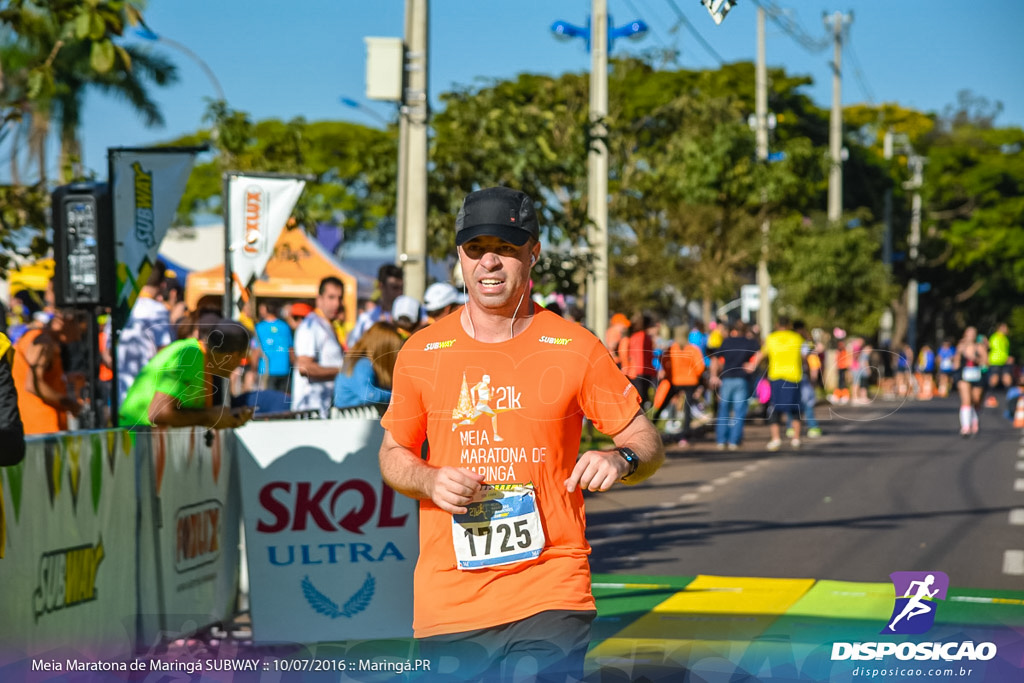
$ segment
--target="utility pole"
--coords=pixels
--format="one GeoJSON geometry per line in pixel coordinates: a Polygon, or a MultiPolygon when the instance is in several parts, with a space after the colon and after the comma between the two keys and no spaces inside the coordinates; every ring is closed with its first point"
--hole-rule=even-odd
{"type": "Polygon", "coordinates": [[[587,235],[592,260],[586,283],[586,320],[588,328],[599,338],[603,339],[608,323],[608,159],[606,118],[608,106],[608,24],[607,0],[592,0],[590,32],[590,45],[592,61],[590,79],[590,103],[591,145],[588,156],[588,221],[587,235]]]}
{"type": "Polygon", "coordinates": [[[830,18],[827,14],[824,18],[827,27],[831,25],[834,41],[832,103],[830,119],[830,134],[829,138],[830,156],[830,165],[827,215],[830,222],[839,221],[842,213],[842,118],[841,95],[841,60],[843,27],[853,22],[852,14],[845,15],[837,11],[830,18]]]}
{"type": "MultiPolygon", "coordinates": [[[[887,270],[891,272],[893,260],[893,245],[892,241],[893,227],[893,190],[890,182],[886,188],[884,198],[884,224],[883,253],[883,262],[887,270]]],[[[887,129],[884,135],[883,144],[883,154],[888,171],[889,163],[893,157],[894,147],[894,136],[891,129],[887,129]]]]}
{"type": "Polygon", "coordinates": [[[399,99],[398,116],[399,132],[397,157],[395,229],[396,233],[396,264],[404,264],[406,257],[406,215],[408,178],[407,163],[409,126],[408,107],[406,103],[406,94],[410,88],[408,63],[409,39],[413,32],[411,4],[410,0],[406,0],[402,46],[401,71],[401,91],[399,99]]]}
{"type": "MultiPolygon", "coordinates": [[[[886,188],[884,198],[884,232],[882,249],[883,261],[887,274],[891,275],[893,259],[892,237],[893,233],[893,190],[891,181],[886,188]]],[[[887,340],[891,341],[893,328],[893,314],[890,307],[886,307],[880,322],[880,340],[883,344],[887,340]]],[[[894,149],[894,136],[891,129],[886,129],[883,140],[883,155],[886,162],[886,168],[888,172],[894,149]]]]}
{"type": "Polygon", "coordinates": [[[910,157],[909,161],[913,174],[912,179],[908,185],[908,189],[913,189],[911,221],[911,230],[908,242],[908,263],[911,275],[907,287],[907,309],[908,315],[907,342],[910,347],[916,351],[917,347],[917,329],[919,284],[916,278],[918,248],[920,241],[921,219],[921,198],[920,191],[923,181],[923,172],[924,158],[916,155],[910,157]]]}
{"type": "Polygon", "coordinates": [[[403,241],[399,243],[399,258],[404,271],[405,293],[421,301],[426,287],[427,271],[426,237],[427,229],[427,174],[428,152],[427,131],[429,119],[428,82],[428,39],[429,33],[428,0],[406,0],[406,57],[405,61],[406,81],[401,109],[398,192],[400,200],[398,234],[403,241]]]}
{"type": "MultiPolygon", "coordinates": [[[[756,83],[755,105],[756,129],[756,149],[757,157],[761,164],[767,164],[768,156],[767,93],[767,79],[765,37],[765,9],[758,5],[757,16],[757,60],[755,77],[756,83]]],[[[761,330],[761,338],[765,339],[772,329],[772,316],[770,295],[771,283],[768,267],[768,251],[770,223],[766,211],[761,228],[761,249],[757,272],[757,281],[759,293],[758,324],[761,330]]],[[[762,190],[762,205],[763,209],[766,199],[765,192],[762,190]]]]}

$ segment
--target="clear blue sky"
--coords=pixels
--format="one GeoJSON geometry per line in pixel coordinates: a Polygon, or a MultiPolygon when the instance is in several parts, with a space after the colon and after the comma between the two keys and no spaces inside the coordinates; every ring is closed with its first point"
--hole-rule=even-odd
{"type": "MultiPolygon", "coordinates": [[[[258,119],[303,116],[308,120],[343,119],[379,126],[373,117],[338,103],[341,95],[357,99],[388,119],[394,114],[392,105],[365,100],[365,36],[402,36],[404,0],[150,0],[145,16],[153,31],[186,45],[208,63],[222,85],[230,105],[258,119]]],[[[963,88],[1005,105],[997,124],[1024,126],[1024,3],[1020,0],[844,0],[776,0],[777,6],[793,8],[791,17],[815,40],[826,36],[821,14],[838,10],[853,13],[849,46],[844,58],[843,104],[892,102],[925,111],[943,111],[963,88]]],[[[472,84],[481,79],[507,78],[521,72],[556,74],[589,70],[589,59],[580,40],[560,43],[549,31],[556,18],[584,25],[591,0],[514,0],[435,0],[431,3],[430,82],[431,100],[455,84],[472,84]]],[[[653,29],[641,41],[616,41],[613,54],[663,47],[678,48],[684,68],[713,68],[719,63],[755,59],[757,6],[753,0],[740,0],[721,26],[716,26],[697,0],[607,0],[615,26],[642,17],[653,29]],[[679,11],[711,47],[709,51],[678,19],[679,11]]],[[[179,65],[180,82],[156,93],[167,122],[163,129],[145,129],[125,104],[96,93],[87,99],[83,132],[86,166],[106,178],[106,147],[145,146],[200,129],[206,98],[215,94],[206,74],[181,51],[154,44],[179,65]]],[[[769,20],[766,47],[768,64],[815,79],[808,93],[820,106],[828,107],[831,100],[830,49],[810,53],[769,20]]],[[[130,33],[124,41],[145,42],[130,33]]]]}

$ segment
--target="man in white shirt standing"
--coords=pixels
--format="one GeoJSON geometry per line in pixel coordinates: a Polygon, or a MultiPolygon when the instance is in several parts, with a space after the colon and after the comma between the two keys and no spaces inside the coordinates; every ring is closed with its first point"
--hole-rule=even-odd
{"type": "Polygon", "coordinates": [[[129,389],[144,366],[163,348],[175,340],[169,311],[164,302],[166,291],[166,267],[163,262],[157,261],[145,284],[141,289],[117,341],[118,406],[123,404],[129,389]]]}
{"type": "Polygon", "coordinates": [[[344,354],[334,330],[332,322],[337,316],[341,307],[344,290],[342,281],[332,275],[321,280],[315,310],[304,318],[295,331],[293,345],[296,361],[292,379],[292,398],[291,407],[292,411],[319,410],[323,418],[327,416],[333,400],[335,378],[342,366],[344,354]]]}

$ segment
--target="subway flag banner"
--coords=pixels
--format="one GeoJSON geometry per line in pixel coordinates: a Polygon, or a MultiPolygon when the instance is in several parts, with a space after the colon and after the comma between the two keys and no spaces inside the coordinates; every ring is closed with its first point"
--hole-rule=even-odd
{"type": "Polygon", "coordinates": [[[126,315],[134,303],[139,291],[152,270],[160,244],[172,223],[193,165],[196,148],[184,149],[138,149],[112,148],[107,151],[110,158],[112,209],[116,249],[117,275],[117,306],[126,315]]]}
{"type": "Polygon", "coordinates": [[[272,255],[277,240],[304,188],[305,181],[297,178],[283,177],[268,177],[256,175],[229,175],[228,184],[229,209],[228,216],[228,236],[230,248],[230,268],[244,286],[248,286],[253,278],[261,276],[266,265],[272,255]]]}

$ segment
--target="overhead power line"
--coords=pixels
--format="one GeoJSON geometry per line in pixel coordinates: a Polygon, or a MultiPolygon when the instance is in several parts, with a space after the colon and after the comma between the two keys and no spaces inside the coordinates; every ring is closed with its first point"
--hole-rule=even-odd
{"type": "MultiPolygon", "coordinates": [[[[673,50],[662,37],[659,31],[654,28],[654,24],[648,21],[649,30],[665,50],[673,50]]],[[[635,18],[642,18],[643,14],[638,9],[632,0],[625,0],[626,5],[629,7],[635,18]]]]}
{"type": "Polygon", "coordinates": [[[725,64],[724,59],[696,29],[687,18],[674,0],[665,0],[674,11],[678,19],[676,26],[680,23],[686,27],[702,45],[706,51],[716,59],[720,66],[725,64]]]}
{"type": "Polygon", "coordinates": [[[862,91],[869,103],[873,105],[876,103],[873,91],[865,77],[855,50],[850,35],[848,30],[845,45],[854,67],[854,75],[862,91]]]}
{"type": "Polygon", "coordinates": [[[799,44],[810,52],[824,52],[831,44],[831,39],[827,35],[820,38],[814,38],[803,29],[790,15],[789,11],[779,7],[771,0],[753,0],[754,4],[764,9],[768,18],[799,44]]]}

